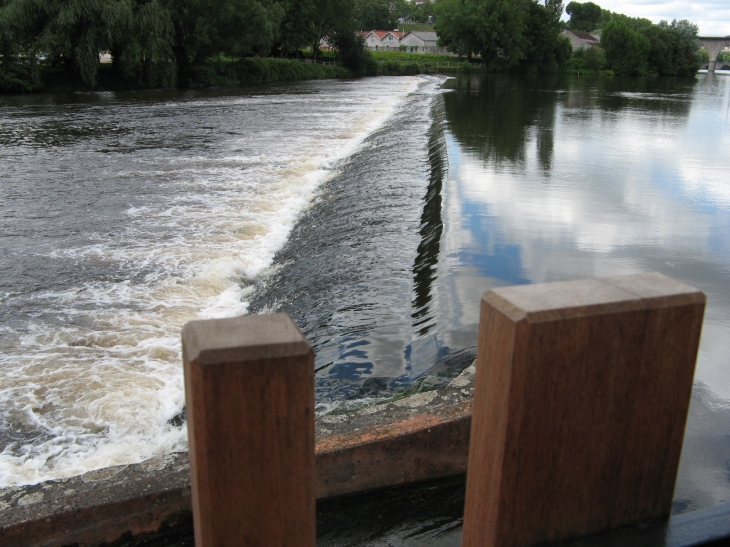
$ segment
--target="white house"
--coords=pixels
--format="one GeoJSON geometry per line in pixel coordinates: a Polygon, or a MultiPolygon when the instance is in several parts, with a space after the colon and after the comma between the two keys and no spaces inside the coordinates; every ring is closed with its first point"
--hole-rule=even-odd
{"type": "Polygon", "coordinates": [[[398,51],[404,33],[399,31],[372,30],[368,32],[359,32],[357,33],[365,39],[366,47],[371,50],[386,51],[398,51]]]}
{"type": "Polygon", "coordinates": [[[439,47],[437,44],[438,37],[435,31],[412,31],[405,35],[401,40],[401,44],[407,47],[407,51],[418,53],[424,53],[447,54],[447,51],[445,47],[439,47]]]}

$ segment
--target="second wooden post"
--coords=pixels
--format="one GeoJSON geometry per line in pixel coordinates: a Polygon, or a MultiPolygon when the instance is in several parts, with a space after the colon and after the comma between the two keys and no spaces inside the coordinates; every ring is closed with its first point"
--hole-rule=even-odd
{"type": "Polygon", "coordinates": [[[501,288],[485,293],[482,304],[463,534],[463,547],[521,547],[593,533],[636,522],[669,515],[691,390],[705,302],[702,292],[659,274],[642,274],[621,277],[501,288]]]}
{"type": "Polygon", "coordinates": [[[314,377],[313,350],[293,321],[285,314],[190,322],[184,328],[182,334],[195,534],[196,547],[254,546],[267,547],[315,547],[314,377]]]}

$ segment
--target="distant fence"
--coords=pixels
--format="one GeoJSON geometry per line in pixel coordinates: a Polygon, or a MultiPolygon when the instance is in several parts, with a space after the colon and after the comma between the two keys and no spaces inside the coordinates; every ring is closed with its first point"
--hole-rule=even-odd
{"type": "Polygon", "coordinates": [[[306,59],[297,59],[300,61],[307,63],[312,63],[321,64],[325,66],[333,65],[337,65],[337,61],[322,61],[305,58],[306,59]]]}
{"type": "MultiPolygon", "coordinates": [[[[426,69],[458,71],[463,69],[464,65],[464,62],[452,62],[432,61],[420,62],[416,60],[384,59],[378,59],[378,63],[394,63],[404,65],[411,65],[415,63],[421,67],[426,69]]],[[[468,63],[469,68],[484,68],[484,63],[468,63]]]]}
{"type": "MultiPolygon", "coordinates": [[[[510,287],[488,291],[482,299],[463,535],[463,547],[522,547],[583,535],[669,515],[691,390],[706,297],[697,290],[657,273],[612,278],[510,287]]],[[[312,348],[292,320],[284,314],[191,322],[182,333],[196,547],[227,545],[315,545],[314,388],[312,348]]]]}

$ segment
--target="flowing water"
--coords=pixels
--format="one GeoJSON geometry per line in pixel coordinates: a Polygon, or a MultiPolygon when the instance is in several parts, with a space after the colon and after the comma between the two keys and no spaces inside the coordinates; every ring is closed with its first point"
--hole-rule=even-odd
{"type": "Polygon", "coordinates": [[[0,227],[0,486],[63,477],[185,448],[179,328],[190,319],[282,310],[292,315],[315,346],[318,411],[418,384],[438,385],[474,358],[480,295],[488,287],[658,270],[707,292],[708,305],[675,505],[677,512],[730,500],[730,354],[730,77],[701,75],[696,81],[621,79],[478,77],[412,77],[320,82],[192,92],[101,93],[0,98],[0,193],[3,211],[0,227]]]}

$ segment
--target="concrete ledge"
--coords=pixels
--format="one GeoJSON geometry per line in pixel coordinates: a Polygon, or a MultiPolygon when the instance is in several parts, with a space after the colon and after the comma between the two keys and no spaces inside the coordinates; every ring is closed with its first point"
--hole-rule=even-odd
{"type": "MultiPolygon", "coordinates": [[[[466,473],[467,465],[474,369],[472,364],[445,388],[419,393],[352,411],[321,416],[316,423],[317,499],[326,499],[385,487],[466,473]]],[[[157,531],[191,512],[190,479],[187,453],[177,453],[131,465],[101,469],[74,478],[0,490],[0,544],[4,547],[51,547],[74,544],[80,547],[90,547],[113,542],[124,535],[136,536],[157,531]]]]}

